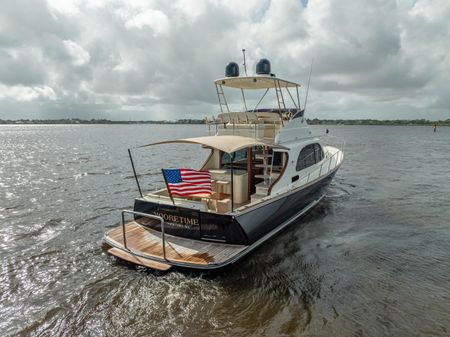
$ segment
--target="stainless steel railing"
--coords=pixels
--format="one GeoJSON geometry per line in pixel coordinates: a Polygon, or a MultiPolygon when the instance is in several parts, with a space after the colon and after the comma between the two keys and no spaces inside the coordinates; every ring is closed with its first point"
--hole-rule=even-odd
{"type": "MultiPolygon", "coordinates": [[[[323,148],[329,146],[336,148],[337,150],[333,155],[324,158],[325,159],[319,167],[309,172],[297,180],[301,185],[309,183],[312,179],[316,179],[322,175],[324,167],[328,164],[328,169],[323,173],[326,174],[330,171],[336,167],[342,158],[345,145],[345,140],[339,137],[327,135],[317,136],[315,138],[319,138],[323,148]],[[334,164],[331,168],[333,162],[334,158],[334,164]],[[318,172],[318,175],[314,174],[318,172]]],[[[306,162],[310,156],[315,156],[315,152],[313,152],[303,159],[306,162]]],[[[329,153],[325,153],[326,157],[329,153]]]]}
{"type": "Polygon", "coordinates": [[[343,157],[343,151],[339,149],[335,152],[335,153],[328,157],[323,161],[321,165],[312,171],[310,171],[306,176],[306,174],[298,180],[300,184],[300,185],[307,184],[311,181],[318,178],[323,174],[325,175],[336,168],[341,161],[343,157]],[[328,165],[326,171],[323,171],[323,168],[327,166],[328,165]],[[334,164],[332,167],[333,160],[334,158],[334,164]],[[302,184],[302,180],[306,180],[303,182],[302,184]],[[318,172],[317,176],[315,173],[318,172]]]}
{"type": "Polygon", "coordinates": [[[230,116],[221,120],[207,121],[208,131],[208,135],[243,135],[254,138],[263,138],[267,137],[273,139],[283,124],[281,119],[277,120],[265,121],[262,119],[254,118],[250,119],[237,116],[243,113],[230,113],[230,116]],[[210,130],[212,125],[215,130],[210,130]],[[235,117],[231,116],[235,114],[235,117]]]}
{"type": "MultiPolygon", "coordinates": [[[[257,123],[252,122],[248,123],[239,123],[237,124],[231,123],[224,127],[223,124],[215,125],[215,135],[242,135],[253,138],[257,139],[268,138],[273,139],[280,129],[280,125],[275,122],[265,123],[257,123]]],[[[210,127],[208,134],[212,135],[210,127]]]]}
{"type": "Polygon", "coordinates": [[[164,220],[162,217],[150,214],[128,210],[122,210],[121,212],[122,228],[123,236],[124,248],[129,251],[131,252],[131,250],[127,247],[126,238],[126,228],[125,217],[125,213],[130,214],[136,215],[149,218],[152,219],[159,220],[161,225],[161,234],[163,250],[163,259],[168,261],[166,257],[165,242],[165,233],[164,220]]]}
{"type": "Polygon", "coordinates": [[[342,150],[343,151],[345,147],[345,141],[343,138],[325,134],[327,135],[315,136],[321,140],[322,144],[327,145],[333,146],[338,148],[342,150]]]}

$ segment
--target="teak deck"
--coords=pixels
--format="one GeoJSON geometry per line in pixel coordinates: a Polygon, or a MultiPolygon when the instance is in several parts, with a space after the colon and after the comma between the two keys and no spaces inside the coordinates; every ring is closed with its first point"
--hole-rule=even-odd
{"type": "Polygon", "coordinates": [[[171,268],[172,266],[168,264],[158,262],[147,259],[142,258],[117,248],[110,248],[108,251],[110,254],[120,258],[126,261],[143,266],[154,269],[165,271],[171,268]]]}
{"type": "MultiPolygon", "coordinates": [[[[163,259],[163,254],[161,233],[152,229],[143,226],[134,221],[126,223],[126,240],[127,248],[132,252],[139,253],[141,256],[136,256],[129,252],[124,251],[122,226],[119,226],[110,231],[106,237],[107,240],[114,244],[115,248],[110,249],[108,252],[115,256],[133,263],[156,269],[165,270],[170,269],[170,264],[159,263],[161,266],[152,263],[153,261],[144,257],[163,259]]],[[[171,262],[183,264],[187,263],[200,266],[205,266],[224,263],[247,248],[248,246],[227,244],[195,240],[165,234],[166,252],[166,259],[171,262]]]]}

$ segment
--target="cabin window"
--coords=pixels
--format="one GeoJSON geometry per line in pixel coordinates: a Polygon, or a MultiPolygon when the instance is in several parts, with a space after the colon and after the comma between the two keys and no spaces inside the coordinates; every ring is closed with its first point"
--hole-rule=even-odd
{"type": "Polygon", "coordinates": [[[281,166],[282,164],[282,157],[283,153],[282,152],[278,152],[274,151],[273,154],[273,165],[276,166],[281,166]]]}
{"type": "MultiPolygon", "coordinates": [[[[318,144],[310,144],[303,148],[300,153],[297,162],[296,166],[296,170],[299,171],[304,169],[315,164],[316,162],[316,145],[321,146],[318,144]]],[[[320,148],[318,152],[320,153],[321,150],[320,148]]]]}
{"type": "Polygon", "coordinates": [[[315,155],[316,163],[320,162],[323,159],[324,155],[322,148],[320,144],[316,143],[317,144],[314,144],[315,155]]]}
{"type": "MultiPolygon", "coordinates": [[[[247,156],[247,151],[246,149],[242,149],[235,152],[235,157],[234,162],[238,162],[244,160],[246,160],[247,156]]],[[[223,152],[221,160],[222,165],[230,164],[231,162],[231,154],[223,152]]]]}

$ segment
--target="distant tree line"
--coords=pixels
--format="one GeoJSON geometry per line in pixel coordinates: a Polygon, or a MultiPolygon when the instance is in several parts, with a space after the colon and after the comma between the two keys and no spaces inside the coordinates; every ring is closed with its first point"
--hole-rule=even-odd
{"type": "Polygon", "coordinates": [[[115,121],[104,119],[92,119],[88,120],[78,119],[30,119],[8,120],[4,120],[0,119],[0,124],[205,124],[205,120],[195,119],[181,119],[177,120],[145,121],[115,121]]]}
{"type": "MultiPolygon", "coordinates": [[[[95,119],[85,120],[76,118],[74,119],[30,119],[8,120],[4,120],[0,119],[0,124],[206,124],[206,119],[189,119],[167,120],[161,120],[157,121],[153,120],[141,121],[114,121],[106,119],[95,119]]],[[[349,120],[339,119],[319,119],[315,118],[313,119],[307,119],[308,124],[313,125],[433,125],[435,124],[441,126],[446,125],[450,126],[450,119],[433,121],[424,119],[406,120],[387,120],[365,119],[353,119],[349,120]]]]}
{"type": "Polygon", "coordinates": [[[334,120],[328,119],[319,119],[315,118],[313,119],[307,119],[308,124],[313,125],[433,125],[435,124],[440,126],[445,125],[450,125],[450,119],[433,121],[424,119],[406,120],[387,120],[365,119],[356,119],[348,120],[338,119],[334,120]]]}

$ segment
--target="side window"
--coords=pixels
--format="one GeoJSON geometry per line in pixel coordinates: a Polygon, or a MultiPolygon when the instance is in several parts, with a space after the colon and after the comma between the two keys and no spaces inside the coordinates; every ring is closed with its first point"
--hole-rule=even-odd
{"type": "Polygon", "coordinates": [[[278,152],[274,151],[273,154],[273,165],[276,166],[282,165],[282,152],[278,152]]]}
{"type": "Polygon", "coordinates": [[[296,166],[296,170],[299,171],[308,167],[315,164],[316,163],[315,152],[315,144],[310,144],[303,148],[300,153],[297,162],[296,166]]]}
{"type": "Polygon", "coordinates": [[[315,153],[316,163],[320,162],[323,158],[324,156],[323,151],[321,145],[316,143],[317,144],[314,144],[315,153]]]}
{"type": "MultiPolygon", "coordinates": [[[[242,149],[235,152],[235,157],[234,161],[236,162],[244,160],[247,158],[247,151],[246,149],[242,149]]],[[[231,163],[231,155],[227,153],[223,153],[222,156],[221,161],[222,165],[231,163]]]]}

